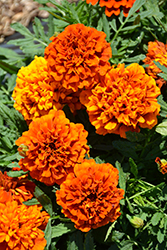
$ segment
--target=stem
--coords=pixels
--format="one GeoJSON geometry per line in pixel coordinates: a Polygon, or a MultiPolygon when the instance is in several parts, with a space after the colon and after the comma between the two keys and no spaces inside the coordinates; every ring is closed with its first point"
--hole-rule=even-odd
{"type": "Polygon", "coordinates": [[[37,41],[42,44],[46,47],[49,45],[44,42],[36,38],[33,39],[36,41],[37,41]]]}

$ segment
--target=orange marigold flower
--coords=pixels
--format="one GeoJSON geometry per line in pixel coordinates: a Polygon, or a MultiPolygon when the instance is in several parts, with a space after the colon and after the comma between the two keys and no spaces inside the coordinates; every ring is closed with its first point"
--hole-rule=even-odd
{"type": "Polygon", "coordinates": [[[75,92],[79,89],[87,88],[94,84],[94,78],[97,74],[104,75],[110,66],[109,59],[112,55],[110,44],[105,41],[106,34],[91,27],[87,27],[82,24],[73,24],[66,27],[65,30],[56,37],[51,38],[52,42],[46,47],[45,52],[45,58],[48,63],[49,74],[53,79],[55,88],[59,90],[63,88],[67,90],[71,90],[71,93],[75,92]]]}
{"type": "Polygon", "coordinates": [[[20,69],[17,75],[16,84],[12,96],[15,101],[14,106],[23,116],[25,120],[29,123],[35,118],[45,115],[52,109],[57,109],[61,108],[61,104],[54,102],[54,90],[50,81],[47,66],[47,61],[43,57],[39,57],[35,56],[34,60],[27,66],[20,69]]]}
{"type": "Polygon", "coordinates": [[[90,148],[86,145],[87,141],[86,138],[88,134],[84,128],[82,124],[75,124],[70,122],[65,116],[64,112],[61,110],[57,111],[53,110],[49,112],[49,114],[36,119],[30,124],[28,131],[24,132],[22,136],[16,141],[16,145],[25,145],[28,147],[28,151],[26,151],[26,156],[19,161],[19,164],[24,171],[30,171],[31,177],[44,183],[47,185],[59,184],[66,179],[67,174],[73,171],[73,168],[76,163],[80,163],[88,152],[90,148]]]}
{"type": "Polygon", "coordinates": [[[33,198],[34,195],[33,194],[35,190],[35,184],[31,181],[28,180],[26,175],[24,175],[20,177],[9,177],[7,174],[7,172],[4,172],[4,175],[0,170],[0,190],[4,190],[11,193],[14,200],[17,200],[20,204],[24,201],[26,201],[32,198],[33,198]]]}
{"type": "MultiPolygon", "coordinates": [[[[43,250],[46,245],[46,241],[44,237],[44,232],[41,230],[44,230],[46,226],[49,216],[45,211],[40,212],[40,208],[36,205],[32,206],[27,206],[23,204],[19,204],[14,200],[10,200],[5,202],[7,203],[0,202],[0,250],[16,250],[20,249],[23,250],[43,250]]],[[[5,191],[4,191],[0,190],[0,193],[5,191]]]]}
{"type": "Polygon", "coordinates": [[[0,188],[0,203],[7,204],[5,203],[12,200],[12,194],[11,193],[4,190],[0,188]]]}
{"type": "Polygon", "coordinates": [[[162,72],[154,63],[153,61],[157,61],[162,65],[166,67],[167,67],[167,44],[165,44],[156,40],[157,41],[151,42],[151,40],[148,44],[148,54],[147,52],[146,57],[143,61],[147,66],[147,64],[150,66],[146,67],[146,72],[155,79],[157,84],[159,87],[160,89],[165,83],[166,85],[166,81],[158,75],[158,74],[162,72]]]}
{"type": "Polygon", "coordinates": [[[118,180],[118,170],[108,163],[98,164],[92,159],[88,160],[84,160],[81,164],[76,164],[74,168],[74,173],[70,173],[60,187],[60,190],[56,191],[57,202],[62,208],[62,213],[64,213],[66,217],[70,218],[75,224],[76,228],[84,232],[88,232],[92,228],[97,228],[107,224],[107,223],[115,221],[120,215],[120,208],[119,201],[123,198],[124,190],[117,188],[118,180]]]}
{"type": "Polygon", "coordinates": [[[158,165],[158,167],[159,171],[163,174],[166,174],[167,172],[167,161],[164,159],[160,159],[158,156],[155,161],[158,165]]]}
{"type": "Polygon", "coordinates": [[[157,102],[157,98],[160,94],[160,89],[157,87],[154,79],[146,74],[143,67],[138,65],[137,63],[134,63],[124,69],[124,64],[119,64],[117,68],[112,67],[110,71],[107,73],[103,83],[101,85],[97,85],[92,91],[87,91],[83,92],[81,98],[81,102],[86,106],[90,121],[95,127],[98,134],[104,135],[110,133],[120,134],[120,136],[126,138],[125,132],[129,130],[139,132],[140,128],[139,127],[152,129],[151,128],[157,124],[157,116],[160,110],[160,106],[157,102]]]}
{"type": "MultiPolygon", "coordinates": [[[[128,15],[128,13],[130,9],[133,5],[135,1],[136,0],[99,0],[99,2],[99,3],[101,7],[105,7],[105,12],[106,16],[110,17],[111,16],[114,14],[114,15],[118,16],[120,14],[121,8],[122,6],[123,10],[123,13],[126,18],[128,15]]],[[[92,3],[90,4],[95,5],[98,1],[98,0],[86,0],[87,3],[92,3]]]]}

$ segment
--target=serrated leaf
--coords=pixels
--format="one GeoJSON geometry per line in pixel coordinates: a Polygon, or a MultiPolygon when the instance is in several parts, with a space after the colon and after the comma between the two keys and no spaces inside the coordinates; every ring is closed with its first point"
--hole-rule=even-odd
{"type": "Polygon", "coordinates": [[[128,240],[126,241],[124,241],[121,245],[121,250],[133,250],[133,246],[134,244],[132,241],[128,240]]]}
{"type": "Polygon", "coordinates": [[[52,236],[50,237],[55,238],[56,238],[63,235],[64,234],[75,231],[76,229],[74,227],[73,223],[61,223],[57,225],[52,227],[52,236]]]}
{"type": "Polygon", "coordinates": [[[80,231],[78,230],[76,231],[69,236],[69,238],[67,250],[84,250],[83,241],[83,233],[80,231]]]}
{"type": "Polygon", "coordinates": [[[134,159],[138,159],[138,156],[135,150],[135,148],[136,144],[131,142],[119,140],[114,141],[112,143],[113,147],[119,151],[120,153],[126,157],[132,157],[134,159]]]}
{"type": "Polygon", "coordinates": [[[46,36],[44,31],[44,27],[41,22],[36,16],[34,20],[34,25],[32,25],[36,27],[38,31],[38,35],[35,36],[39,38],[39,37],[43,40],[41,41],[49,42],[49,38],[47,37],[46,36]]]}
{"type": "Polygon", "coordinates": [[[117,221],[114,221],[109,227],[106,234],[104,241],[104,242],[107,241],[107,240],[113,229],[114,228],[117,221]]]}
{"type": "Polygon", "coordinates": [[[133,5],[131,9],[130,7],[130,10],[128,14],[128,15],[127,19],[128,18],[131,16],[137,11],[145,4],[146,0],[136,0],[133,5]]]}
{"type": "Polygon", "coordinates": [[[95,247],[93,239],[91,235],[91,231],[90,231],[86,234],[84,244],[84,250],[95,250],[96,247],[95,247]]]}
{"type": "Polygon", "coordinates": [[[105,13],[103,13],[102,17],[103,25],[103,29],[106,35],[106,40],[109,41],[110,37],[110,30],[109,23],[106,17],[105,13]]]}
{"type": "Polygon", "coordinates": [[[101,164],[105,162],[104,160],[100,159],[101,158],[97,156],[95,159],[94,157],[94,159],[97,164],[101,164]]]}
{"type": "Polygon", "coordinates": [[[166,74],[167,74],[167,66],[166,68],[163,64],[162,66],[158,61],[153,61],[156,66],[166,74]]]}
{"type": "Polygon", "coordinates": [[[165,235],[165,234],[161,232],[161,229],[159,229],[157,235],[157,239],[159,243],[162,243],[164,241],[165,235]]]}
{"type": "Polygon", "coordinates": [[[158,212],[156,213],[155,213],[151,219],[151,222],[153,226],[154,226],[158,225],[160,221],[163,216],[163,214],[159,212],[158,212]]]}
{"type": "Polygon", "coordinates": [[[117,242],[122,239],[122,238],[125,234],[125,233],[117,231],[118,230],[114,230],[112,234],[112,241],[116,241],[117,242]]]}
{"type": "Polygon", "coordinates": [[[119,172],[119,184],[120,188],[122,188],[125,192],[126,188],[126,182],[125,173],[124,173],[120,163],[117,161],[116,161],[115,165],[119,172]]]}
{"type": "Polygon", "coordinates": [[[45,234],[45,238],[47,241],[47,248],[49,248],[49,245],[50,247],[52,236],[51,238],[52,234],[51,219],[49,219],[46,227],[44,232],[45,234]]]}
{"type": "Polygon", "coordinates": [[[113,19],[111,19],[113,20],[109,22],[110,27],[116,32],[117,31],[117,27],[115,18],[113,19]]]}
{"type": "Polygon", "coordinates": [[[25,204],[26,206],[30,206],[40,204],[40,202],[35,198],[30,199],[32,200],[24,201],[23,204],[25,204]]]}
{"type": "Polygon", "coordinates": [[[127,130],[126,135],[127,140],[128,140],[132,142],[140,142],[145,140],[146,138],[143,134],[135,132],[129,131],[128,132],[127,130]]]}
{"type": "Polygon", "coordinates": [[[29,37],[33,37],[33,35],[29,30],[29,29],[25,27],[25,26],[18,22],[16,23],[11,24],[11,27],[18,32],[26,37],[28,36],[29,37]]]}
{"type": "Polygon", "coordinates": [[[8,176],[13,177],[20,177],[28,173],[28,171],[24,172],[26,171],[20,170],[18,171],[8,171],[7,174],[8,176]]]}
{"type": "Polygon", "coordinates": [[[51,200],[37,185],[35,188],[34,194],[35,196],[41,204],[49,214],[51,217],[53,213],[53,209],[51,200]]]}
{"type": "Polygon", "coordinates": [[[19,69],[20,68],[15,67],[17,66],[11,65],[1,60],[0,61],[0,68],[2,68],[2,69],[10,74],[17,74],[17,73],[19,69]]]}
{"type": "Polygon", "coordinates": [[[131,168],[130,169],[135,178],[136,180],[138,176],[138,170],[137,166],[132,158],[129,158],[129,163],[131,168]]]}
{"type": "Polygon", "coordinates": [[[166,136],[167,136],[167,120],[165,121],[164,121],[156,126],[156,127],[155,131],[160,134],[166,136]]]}

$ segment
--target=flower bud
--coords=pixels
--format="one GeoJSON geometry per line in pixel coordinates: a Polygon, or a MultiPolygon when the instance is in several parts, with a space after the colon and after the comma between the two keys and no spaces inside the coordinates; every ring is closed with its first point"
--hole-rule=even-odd
{"type": "Polygon", "coordinates": [[[160,159],[158,156],[155,161],[158,165],[158,167],[159,171],[163,174],[166,174],[167,172],[167,161],[164,159],[160,159]]]}
{"type": "Polygon", "coordinates": [[[18,151],[21,156],[25,157],[26,155],[26,153],[29,149],[30,148],[26,145],[22,144],[18,147],[18,151]]]}
{"type": "Polygon", "coordinates": [[[130,221],[131,225],[135,228],[142,228],[144,224],[144,222],[141,218],[134,216],[130,219],[130,221]]]}

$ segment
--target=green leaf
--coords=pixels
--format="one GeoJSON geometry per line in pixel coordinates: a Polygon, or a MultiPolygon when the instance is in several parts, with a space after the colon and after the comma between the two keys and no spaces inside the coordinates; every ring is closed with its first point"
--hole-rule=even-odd
{"type": "Polygon", "coordinates": [[[126,135],[127,140],[128,140],[132,142],[140,142],[145,140],[146,138],[143,134],[135,132],[129,131],[128,132],[127,130],[126,135]]]}
{"type": "Polygon", "coordinates": [[[126,157],[131,157],[136,160],[137,158],[138,160],[138,155],[136,153],[135,148],[136,144],[128,141],[117,140],[112,142],[113,147],[119,151],[120,153],[126,157]]]}
{"type": "Polygon", "coordinates": [[[108,238],[112,231],[115,226],[115,225],[117,222],[118,221],[114,221],[109,227],[106,234],[104,241],[104,242],[107,241],[108,238]]]}
{"type": "Polygon", "coordinates": [[[127,19],[128,18],[131,16],[137,11],[145,4],[146,0],[136,0],[133,5],[128,14],[128,15],[127,19]]]}
{"type": "Polygon", "coordinates": [[[165,234],[161,232],[161,229],[159,229],[157,235],[157,239],[159,243],[162,243],[164,241],[165,235],[165,234]]]}
{"type": "Polygon", "coordinates": [[[125,192],[126,188],[126,176],[125,178],[126,175],[123,171],[123,170],[120,163],[117,161],[116,161],[115,165],[119,172],[119,184],[120,188],[122,188],[125,192]]]}
{"type": "Polygon", "coordinates": [[[165,216],[160,212],[156,212],[158,213],[155,213],[151,219],[151,222],[153,226],[159,225],[158,224],[163,216],[165,216]]]}
{"type": "Polygon", "coordinates": [[[162,117],[167,117],[167,103],[163,100],[163,96],[161,94],[157,99],[159,104],[161,105],[161,109],[160,114],[162,117]]]}
{"type": "Polygon", "coordinates": [[[52,227],[52,233],[51,237],[54,238],[61,236],[64,234],[75,231],[76,229],[74,227],[73,223],[61,223],[57,225],[52,227]]]}
{"type": "Polygon", "coordinates": [[[18,171],[8,171],[7,174],[8,176],[13,177],[19,177],[28,173],[28,171],[24,172],[26,171],[20,170],[18,171]]]}
{"type": "Polygon", "coordinates": [[[53,213],[53,209],[51,199],[37,186],[36,185],[34,194],[35,196],[41,204],[49,214],[51,217],[53,213]]]}
{"type": "Polygon", "coordinates": [[[21,34],[26,37],[33,37],[33,35],[29,30],[29,29],[25,27],[25,26],[18,22],[16,23],[11,24],[11,27],[15,30],[21,34]]]}
{"type": "Polygon", "coordinates": [[[35,198],[30,199],[32,200],[24,201],[23,203],[28,206],[30,206],[40,204],[40,202],[35,198]]]}
{"type": "Polygon", "coordinates": [[[153,61],[157,67],[161,70],[166,74],[167,74],[167,66],[166,68],[163,64],[162,66],[158,61],[153,61]]]}
{"type": "Polygon", "coordinates": [[[52,236],[51,238],[52,233],[51,220],[52,219],[49,219],[46,227],[44,232],[45,234],[45,238],[47,241],[47,248],[49,248],[49,245],[50,247],[52,236]]]}
{"type": "Polygon", "coordinates": [[[106,40],[109,41],[110,37],[110,30],[109,23],[106,17],[105,13],[103,13],[102,17],[103,25],[103,29],[106,35],[106,40]]]}
{"type": "Polygon", "coordinates": [[[117,242],[122,239],[122,238],[125,234],[125,233],[117,231],[118,230],[114,230],[112,234],[112,239],[113,243],[115,240],[117,242]]]}
{"type": "Polygon", "coordinates": [[[67,250],[84,250],[83,241],[83,236],[84,236],[82,232],[78,230],[77,230],[73,233],[71,233],[73,234],[69,236],[69,238],[67,250]]]}
{"type": "Polygon", "coordinates": [[[112,21],[109,22],[110,27],[116,32],[117,30],[116,20],[117,19],[113,18],[112,21]]]}
{"type": "Polygon", "coordinates": [[[164,121],[156,126],[156,127],[155,131],[160,134],[166,136],[167,136],[167,120],[164,121]]]}
{"type": "Polygon", "coordinates": [[[44,27],[41,22],[36,16],[34,20],[33,28],[35,28],[36,33],[36,37],[43,39],[41,40],[47,42],[48,43],[49,42],[49,38],[47,37],[46,36],[44,31],[44,27]],[[37,36],[37,32],[38,30],[38,34],[37,36]]]}
{"type": "Polygon", "coordinates": [[[17,67],[13,65],[9,65],[9,64],[1,60],[0,61],[0,68],[1,68],[10,74],[17,74],[17,73],[19,69],[18,67],[17,69],[17,67]]]}
{"type": "Polygon", "coordinates": [[[138,176],[138,170],[137,166],[132,158],[129,158],[129,164],[131,168],[132,169],[130,169],[135,178],[136,180],[138,176]]]}
{"type": "Polygon", "coordinates": [[[91,235],[91,231],[90,231],[86,234],[84,244],[84,250],[95,250],[95,247],[93,239],[91,235]]]}

